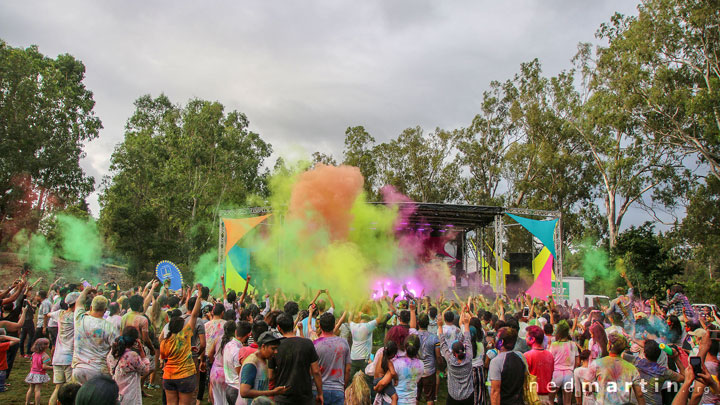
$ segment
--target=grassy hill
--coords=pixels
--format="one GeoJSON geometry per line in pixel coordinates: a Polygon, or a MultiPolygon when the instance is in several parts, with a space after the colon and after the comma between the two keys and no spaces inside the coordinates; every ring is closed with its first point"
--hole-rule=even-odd
{"type": "MultiPolygon", "coordinates": [[[[47,289],[54,280],[61,276],[70,282],[77,283],[82,277],[93,283],[100,282],[107,282],[110,278],[114,278],[119,285],[121,289],[128,289],[134,285],[126,273],[126,268],[110,264],[104,264],[96,267],[88,268],[83,268],[74,262],[55,257],[53,261],[54,267],[47,271],[35,270],[31,269],[30,280],[33,281],[42,276],[45,279],[35,288],[47,289]]],[[[23,259],[16,254],[11,252],[0,252],[0,288],[5,288],[10,285],[15,279],[19,278],[23,264],[23,259]]]]}

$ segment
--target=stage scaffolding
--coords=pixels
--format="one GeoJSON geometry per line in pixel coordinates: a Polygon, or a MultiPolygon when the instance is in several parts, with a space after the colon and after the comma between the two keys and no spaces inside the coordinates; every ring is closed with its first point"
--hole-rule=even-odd
{"type": "MultiPolygon", "coordinates": [[[[520,224],[505,222],[506,214],[513,214],[540,220],[558,220],[554,235],[556,256],[553,261],[553,268],[557,285],[562,285],[563,273],[563,252],[562,213],[558,211],[471,205],[408,202],[396,204],[401,212],[405,206],[412,212],[406,225],[409,229],[418,229],[422,228],[445,229],[449,227],[462,234],[462,249],[468,253],[472,250],[467,249],[467,236],[473,234],[476,268],[481,271],[482,282],[491,284],[495,291],[505,291],[506,286],[503,269],[505,258],[505,229],[520,224]],[[490,273],[488,267],[480,265],[485,262],[494,264],[496,276],[494,280],[487,280],[490,273]],[[485,249],[491,244],[487,241],[492,241],[493,249],[485,249]]],[[[272,207],[254,207],[219,211],[220,218],[238,218],[262,215],[272,213],[272,207]]],[[[218,262],[224,272],[226,236],[222,219],[219,224],[218,262]]],[[[463,267],[468,262],[463,258],[463,267]]],[[[467,273],[467,267],[463,271],[467,273]]]]}

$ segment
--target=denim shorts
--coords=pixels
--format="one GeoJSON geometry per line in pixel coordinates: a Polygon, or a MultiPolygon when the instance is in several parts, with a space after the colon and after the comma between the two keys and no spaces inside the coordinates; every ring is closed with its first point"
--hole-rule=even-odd
{"type": "Polygon", "coordinates": [[[195,375],[179,379],[163,379],[163,388],[168,391],[176,391],[180,393],[192,393],[196,390],[197,386],[197,380],[195,375]]]}

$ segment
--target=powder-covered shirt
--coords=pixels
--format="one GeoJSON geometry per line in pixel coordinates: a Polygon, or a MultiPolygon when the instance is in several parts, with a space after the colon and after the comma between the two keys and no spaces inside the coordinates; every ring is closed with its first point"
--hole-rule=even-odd
{"type": "Polygon", "coordinates": [[[681,378],[680,374],[669,369],[655,362],[652,362],[644,358],[635,357],[626,353],[623,358],[634,365],[637,369],[641,378],[645,383],[643,390],[643,395],[647,405],[662,405],[662,396],[660,391],[665,381],[679,381],[681,378]]]}
{"type": "Polygon", "coordinates": [[[163,379],[182,379],[196,374],[196,370],[192,355],[192,349],[191,342],[193,331],[190,327],[188,322],[179,333],[171,335],[160,342],[160,353],[161,359],[166,359],[163,375],[163,379]]]}
{"type": "Polygon", "coordinates": [[[577,346],[573,341],[567,341],[557,342],[557,341],[550,344],[549,351],[552,355],[554,359],[554,371],[572,371],[575,367],[576,358],[579,354],[577,346]]]}
{"type": "Polygon", "coordinates": [[[141,381],[141,377],[149,372],[150,366],[150,360],[146,357],[142,357],[133,350],[127,349],[118,361],[110,352],[106,360],[112,376],[118,385],[120,398],[121,398],[120,404],[125,405],[142,405],[141,381]]]}
{"type": "Polygon", "coordinates": [[[578,367],[573,372],[573,380],[575,397],[582,397],[582,404],[576,404],[579,405],[595,405],[596,403],[594,395],[591,390],[589,383],[592,382],[593,376],[591,370],[587,367],[578,367]]]}
{"type": "Polygon", "coordinates": [[[350,354],[350,349],[346,340],[340,337],[320,337],[313,342],[319,359],[318,361],[322,376],[322,390],[344,390],[345,386],[345,366],[351,363],[350,354]]]}
{"type": "Polygon", "coordinates": [[[373,320],[366,323],[358,323],[350,322],[350,329],[352,337],[351,358],[353,360],[367,360],[370,356],[372,348],[372,336],[373,332],[377,326],[377,320],[373,320]]]}
{"type": "Polygon", "coordinates": [[[113,342],[119,335],[114,325],[104,319],[90,316],[84,308],[80,307],[75,309],[74,316],[74,351],[72,363],[72,368],[89,369],[99,371],[108,375],[106,356],[110,349],[113,342]]]}
{"type": "Polygon", "coordinates": [[[549,385],[552,380],[552,377],[554,369],[554,358],[552,354],[546,350],[542,349],[533,349],[524,353],[528,366],[528,372],[537,377],[538,390],[538,394],[543,395],[548,394],[551,387],[549,385]]]}
{"type": "Polygon", "coordinates": [[[242,347],[243,347],[241,342],[235,338],[234,338],[223,347],[223,367],[225,378],[225,383],[230,386],[239,390],[240,386],[239,377],[238,373],[235,369],[241,366],[239,358],[239,353],[242,347]]]}
{"type": "Polygon", "coordinates": [[[116,314],[107,317],[106,320],[114,325],[118,331],[118,333],[122,334],[122,316],[116,314]]]}
{"type": "Polygon", "coordinates": [[[636,367],[632,364],[616,356],[607,356],[592,362],[589,367],[594,382],[599,383],[599,392],[596,393],[596,401],[603,404],[614,405],[620,405],[630,402],[633,395],[632,385],[636,384],[640,385],[640,376],[636,367]]]}
{"type": "MultiPolygon", "coordinates": [[[[58,295],[57,295],[53,298],[52,303],[51,312],[54,311],[60,310],[60,302],[65,298],[58,295]]],[[[48,323],[48,327],[51,328],[57,327],[58,325],[56,321],[52,319],[50,319],[48,323]]]]}
{"type": "Polygon", "coordinates": [[[259,346],[255,343],[251,343],[247,346],[243,346],[239,349],[238,356],[237,356],[240,364],[242,364],[246,358],[247,358],[252,354],[256,352],[259,348],[259,346]]]}
{"type": "Polygon", "coordinates": [[[52,360],[53,365],[72,365],[74,346],[74,313],[70,311],[62,310],[50,312],[50,318],[55,319],[58,326],[58,332],[54,354],[52,360]]]}
{"type": "Polygon", "coordinates": [[[224,326],[227,321],[220,319],[214,319],[207,322],[204,326],[205,330],[206,342],[206,355],[209,355],[211,349],[215,346],[215,342],[221,339],[224,333],[224,326]]]}
{"type": "Polygon", "coordinates": [[[138,331],[141,340],[144,332],[149,332],[149,323],[147,319],[142,312],[136,312],[131,310],[123,316],[120,329],[123,330],[128,326],[134,326],[138,331]]]}
{"type": "MultiPolygon", "coordinates": [[[[268,367],[266,362],[257,355],[257,353],[253,353],[244,361],[240,374],[240,384],[248,384],[252,389],[260,391],[265,391],[269,389],[268,367]]],[[[251,405],[253,399],[239,397],[237,404],[240,405],[251,405]]]]}
{"type": "MultiPolygon", "coordinates": [[[[398,396],[398,405],[416,405],[417,383],[422,377],[424,367],[422,361],[416,358],[412,359],[408,357],[402,352],[398,352],[398,355],[392,361],[398,377],[398,384],[394,387],[398,396]]],[[[392,400],[385,395],[385,399],[388,403],[392,400]]]]}
{"type": "Polygon", "coordinates": [[[436,370],[436,364],[437,362],[435,349],[439,347],[440,343],[438,338],[437,333],[433,334],[428,331],[419,331],[418,336],[420,340],[420,357],[424,367],[423,377],[426,377],[435,374],[436,370]]]}

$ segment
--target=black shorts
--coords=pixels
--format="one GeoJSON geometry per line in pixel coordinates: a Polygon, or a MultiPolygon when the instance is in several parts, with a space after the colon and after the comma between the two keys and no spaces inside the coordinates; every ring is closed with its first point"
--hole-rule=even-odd
{"type": "Polygon", "coordinates": [[[422,377],[417,384],[417,401],[437,401],[437,394],[436,373],[426,377],[422,377]]]}
{"type": "Polygon", "coordinates": [[[47,337],[50,342],[50,347],[56,346],[55,345],[56,340],[58,333],[58,327],[47,327],[47,334],[46,339],[47,337]]]}
{"type": "Polygon", "coordinates": [[[168,391],[176,391],[180,393],[192,393],[196,390],[197,386],[197,382],[196,375],[191,376],[179,379],[163,379],[163,388],[168,391]]]}

